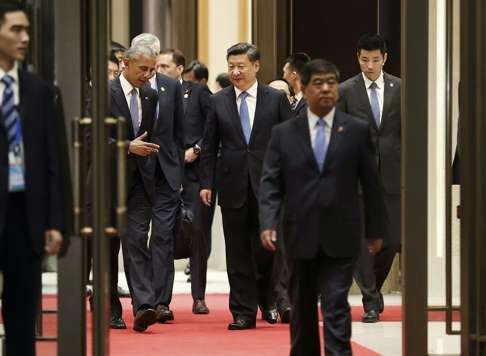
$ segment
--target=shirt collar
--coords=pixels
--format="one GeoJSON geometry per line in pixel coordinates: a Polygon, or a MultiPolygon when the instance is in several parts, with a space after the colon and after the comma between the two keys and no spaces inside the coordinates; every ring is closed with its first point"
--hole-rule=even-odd
{"type": "Polygon", "coordinates": [[[127,96],[132,93],[130,92],[134,89],[137,90],[137,94],[138,92],[138,88],[134,87],[125,77],[123,72],[122,75],[119,76],[121,85],[125,96],[127,96]]]}
{"type": "Polygon", "coordinates": [[[0,80],[6,74],[10,75],[13,79],[14,79],[13,84],[19,84],[18,77],[18,64],[16,60],[14,64],[14,65],[10,71],[6,72],[1,68],[0,69],[0,80]]]}
{"type": "MultiPolygon", "coordinates": [[[[309,107],[307,109],[307,114],[308,118],[309,126],[312,130],[316,125],[317,121],[321,118],[315,114],[311,111],[309,107]]],[[[326,115],[325,115],[323,119],[325,120],[326,124],[329,128],[332,128],[335,112],[335,107],[333,107],[331,111],[326,115]]]]}
{"type": "MultiPolygon", "coordinates": [[[[257,97],[258,81],[256,80],[254,84],[248,89],[246,91],[249,95],[250,96],[255,98],[257,97]]],[[[237,100],[239,97],[239,96],[243,91],[239,89],[236,87],[234,87],[235,92],[237,100]]]]}
{"type": "Polygon", "coordinates": [[[156,78],[156,74],[154,74],[149,80],[150,86],[152,89],[157,90],[156,78]]]}
{"type": "Polygon", "coordinates": [[[295,97],[297,104],[303,97],[303,92],[301,91],[293,96],[295,97]]]}
{"type": "MultiPolygon", "coordinates": [[[[383,72],[382,70],[379,76],[375,81],[375,82],[377,85],[378,89],[383,89],[384,87],[384,79],[383,72]]],[[[373,81],[372,81],[368,78],[366,76],[363,72],[362,75],[365,83],[365,87],[368,89],[370,85],[371,85],[373,81]]]]}

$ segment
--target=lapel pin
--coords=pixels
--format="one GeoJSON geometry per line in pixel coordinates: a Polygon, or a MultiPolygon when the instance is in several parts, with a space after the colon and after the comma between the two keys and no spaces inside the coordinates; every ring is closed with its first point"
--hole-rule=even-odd
{"type": "Polygon", "coordinates": [[[337,132],[340,133],[344,131],[344,130],[343,126],[339,126],[337,129],[337,132]]]}
{"type": "Polygon", "coordinates": [[[148,97],[143,98],[146,100],[148,100],[148,97]]]}
{"type": "Polygon", "coordinates": [[[395,85],[392,83],[390,83],[390,87],[393,87],[395,85]]]}
{"type": "Polygon", "coordinates": [[[160,89],[162,92],[165,92],[165,87],[161,86],[160,89]]]}
{"type": "Polygon", "coordinates": [[[189,94],[187,93],[186,94],[185,92],[184,97],[186,100],[189,96],[189,94]]]}

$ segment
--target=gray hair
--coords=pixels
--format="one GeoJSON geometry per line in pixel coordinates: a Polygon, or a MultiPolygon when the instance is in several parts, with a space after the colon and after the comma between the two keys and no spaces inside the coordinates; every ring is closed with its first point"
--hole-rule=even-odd
{"type": "Polygon", "coordinates": [[[133,44],[125,53],[125,58],[129,60],[134,59],[138,59],[142,57],[152,58],[153,59],[157,57],[157,53],[151,48],[146,46],[137,45],[133,46],[133,44]]]}
{"type": "Polygon", "coordinates": [[[131,42],[131,46],[141,46],[150,47],[156,54],[157,56],[160,52],[160,41],[156,35],[149,33],[143,33],[134,37],[131,42]]]}

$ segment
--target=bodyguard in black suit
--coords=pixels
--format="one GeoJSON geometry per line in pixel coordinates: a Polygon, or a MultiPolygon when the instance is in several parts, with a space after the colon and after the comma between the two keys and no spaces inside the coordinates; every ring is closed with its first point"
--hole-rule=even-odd
{"type": "Polygon", "coordinates": [[[184,168],[183,187],[181,196],[185,207],[193,213],[192,227],[190,268],[191,284],[191,292],[193,299],[193,314],[208,314],[209,310],[205,302],[207,262],[210,250],[210,210],[201,201],[199,197],[200,183],[200,155],[204,130],[209,108],[209,98],[211,94],[206,85],[182,80],[182,75],[185,65],[185,58],[182,52],[176,49],[163,49],[158,57],[158,71],[172,78],[181,83],[181,93],[183,102],[184,120],[184,168]]]}
{"type": "Polygon", "coordinates": [[[352,280],[355,263],[360,250],[363,219],[358,192],[359,182],[363,189],[365,207],[364,222],[367,247],[373,254],[380,249],[382,240],[384,205],[381,185],[375,163],[367,124],[334,108],[338,98],[338,72],[334,64],[323,60],[313,60],[304,67],[301,79],[309,107],[306,113],[274,128],[264,162],[260,191],[260,213],[261,237],[264,247],[275,252],[276,245],[285,242],[290,272],[290,293],[292,305],[291,324],[291,355],[313,356],[320,355],[318,319],[316,311],[317,295],[321,295],[321,309],[324,316],[325,355],[351,355],[351,316],[347,297],[352,280]],[[281,221],[281,214],[284,204],[283,231],[283,240],[276,235],[277,228],[281,221]]]}
{"type": "Polygon", "coordinates": [[[221,145],[221,155],[217,176],[219,198],[218,202],[222,209],[223,227],[225,236],[227,269],[230,286],[230,307],[234,320],[229,326],[229,330],[254,329],[258,304],[263,304],[263,317],[270,323],[278,322],[275,307],[275,294],[271,276],[273,260],[272,255],[263,249],[258,240],[259,229],[257,200],[260,183],[262,162],[270,137],[272,127],[288,119],[291,115],[288,101],[284,93],[260,84],[255,79],[260,66],[258,49],[253,45],[246,43],[238,43],[227,50],[228,71],[234,86],[227,87],[211,97],[211,110],[208,116],[201,160],[204,171],[202,182],[201,198],[208,207],[211,202],[218,147],[221,145]],[[259,295],[264,295],[266,300],[258,300],[259,295]]]}
{"type": "Polygon", "coordinates": [[[301,81],[300,79],[303,66],[310,61],[310,57],[306,53],[302,52],[297,52],[288,57],[283,68],[283,78],[288,82],[294,93],[294,97],[295,101],[292,105],[292,110],[295,116],[299,116],[300,114],[304,113],[307,107],[307,103],[305,97],[304,99],[301,87],[301,81]]]}
{"type": "Polygon", "coordinates": [[[400,250],[400,187],[401,165],[401,112],[400,91],[401,83],[400,79],[382,71],[387,58],[386,45],[384,40],[378,35],[365,35],[358,41],[358,60],[362,72],[341,84],[339,88],[340,96],[339,108],[343,111],[359,118],[369,124],[371,137],[375,152],[375,159],[383,184],[387,215],[383,249],[375,256],[371,256],[365,247],[357,263],[355,278],[362,292],[364,309],[363,322],[376,322],[384,308],[383,297],[380,291],[392,265],[395,254],[400,250]]]}
{"type": "Polygon", "coordinates": [[[146,83],[155,70],[155,60],[156,54],[147,47],[130,47],[126,54],[124,71],[120,76],[110,83],[111,101],[111,115],[115,117],[122,116],[128,120],[129,152],[127,159],[127,230],[125,235],[121,237],[125,271],[132,298],[133,309],[135,316],[133,329],[137,331],[143,331],[156,321],[156,295],[154,291],[153,282],[156,278],[152,264],[153,242],[147,247],[148,234],[155,188],[154,173],[151,168],[149,156],[158,153],[159,145],[150,142],[153,138],[153,132],[157,95],[146,83]]]}
{"type": "Polygon", "coordinates": [[[54,92],[46,83],[33,74],[19,70],[16,61],[24,60],[29,43],[29,22],[23,8],[15,2],[1,2],[0,7],[0,211],[0,270],[3,274],[2,312],[6,338],[6,355],[35,356],[35,318],[39,301],[42,257],[44,253],[58,254],[62,241],[61,231],[64,221],[63,212],[62,191],[63,181],[61,176],[58,155],[59,147],[54,116],[54,92]]]}

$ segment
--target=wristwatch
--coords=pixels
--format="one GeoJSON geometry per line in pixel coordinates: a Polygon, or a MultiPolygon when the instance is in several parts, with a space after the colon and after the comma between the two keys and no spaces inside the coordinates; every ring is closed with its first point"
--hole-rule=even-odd
{"type": "Polygon", "coordinates": [[[193,147],[193,150],[196,155],[199,155],[201,152],[201,147],[199,145],[195,144],[193,147]]]}

